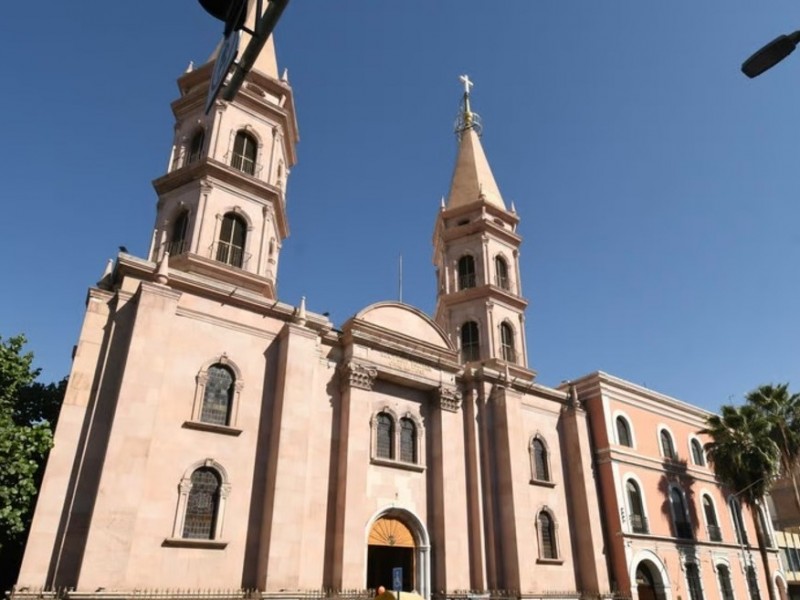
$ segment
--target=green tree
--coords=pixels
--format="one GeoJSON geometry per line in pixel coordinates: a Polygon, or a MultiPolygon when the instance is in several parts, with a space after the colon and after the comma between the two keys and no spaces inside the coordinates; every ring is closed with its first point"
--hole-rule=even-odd
{"type": "Polygon", "coordinates": [[[775,385],[770,384],[761,386],[747,394],[746,399],[749,404],[759,410],[770,426],[770,436],[779,449],[781,470],[780,475],[788,478],[792,484],[796,506],[800,512],[800,485],[798,485],[797,470],[800,465],[800,394],[791,394],[788,389],[788,384],[781,384],[775,385]]]}
{"type": "MultiPolygon", "coordinates": [[[[702,433],[710,436],[713,440],[705,445],[708,458],[718,479],[757,515],[762,500],[778,473],[780,461],[780,450],[771,436],[771,423],[758,408],[748,403],[739,407],[727,405],[722,407],[720,414],[710,416],[702,433]]],[[[777,600],[772,584],[767,549],[768,532],[764,530],[765,521],[757,516],[755,521],[759,550],[764,568],[770,600],[777,600]]]]}
{"type": "Polygon", "coordinates": [[[40,371],[32,367],[33,355],[23,351],[26,340],[22,335],[6,339],[0,338],[0,561],[3,565],[1,577],[4,588],[15,579],[24,542],[31,519],[47,453],[52,445],[52,432],[66,385],[66,379],[54,384],[45,384],[34,382],[40,371]]]}

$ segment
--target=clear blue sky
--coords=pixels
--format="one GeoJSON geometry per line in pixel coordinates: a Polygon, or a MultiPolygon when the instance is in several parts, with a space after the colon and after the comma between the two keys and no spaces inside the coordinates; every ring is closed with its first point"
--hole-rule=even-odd
{"type": "MultiPolygon", "coordinates": [[[[460,93],[458,75],[467,72],[474,81],[473,106],[484,119],[483,143],[506,202],[514,201],[521,216],[523,287],[530,302],[527,332],[531,365],[547,385],[600,369],[713,410],[763,382],[789,380],[800,391],[800,147],[800,52],[757,80],[747,80],[738,69],[749,52],[781,33],[800,28],[800,7],[791,0],[688,2],[517,0],[441,0],[422,2],[292,0],[278,28],[278,58],[295,90],[300,128],[299,162],[291,174],[288,199],[291,234],[282,251],[278,296],[291,304],[306,294],[310,310],[330,312],[337,326],[369,303],[397,296],[397,255],[404,254],[405,300],[431,313],[435,290],[430,241],[440,197],[447,192],[456,149],[452,128],[460,93]]],[[[0,50],[5,57],[0,98],[3,279],[0,285],[0,335],[26,334],[46,382],[66,375],[83,315],[85,294],[122,243],[140,257],[147,252],[157,201],[149,181],[165,173],[172,135],[170,103],[177,95],[175,79],[191,60],[203,62],[222,33],[194,0],[119,2],[9,2],[0,21],[0,50]]]]}

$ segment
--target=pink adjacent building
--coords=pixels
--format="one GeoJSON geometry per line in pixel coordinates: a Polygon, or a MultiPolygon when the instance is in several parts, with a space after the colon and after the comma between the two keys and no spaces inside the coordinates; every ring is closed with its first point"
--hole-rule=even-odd
{"type": "Polygon", "coordinates": [[[767,598],[766,585],[774,585],[781,599],[787,597],[786,577],[778,560],[778,550],[766,505],[754,511],[740,503],[735,490],[728,490],[718,484],[702,450],[709,439],[699,433],[710,413],[675,399],[605,373],[597,372],[572,382],[589,415],[606,537],[609,542],[609,567],[612,578],[622,590],[631,590],[634,598],[685,599],[719,598],[723,600],[767,598]],[[755,518],[769,533],[768,545],[769,567],[765,568],[758,547],[755,518]]]}

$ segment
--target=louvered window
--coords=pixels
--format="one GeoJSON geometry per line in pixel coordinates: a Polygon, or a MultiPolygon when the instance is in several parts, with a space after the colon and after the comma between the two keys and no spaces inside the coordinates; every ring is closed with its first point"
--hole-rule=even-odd
{"type": "Polygon", "coordinates": [[[404,418],[400,420],[400,460],[406,462],[413,463],[417,462],[416,426],[412,420],[408,418],[404,418]]]}
{"type": "Polygon", "coordinates": [[[215,364],[208,369],[200,420],[203,422],[222,425],[229,425],[234,388],[234,376],[228,368],[220,364],[215,364]]]}
{"type": "Polygon", "coordinates": [[[218,474],[211,468],[203,467],[194,471],[191,477],[191,488],[188,495],[184,520],[183,537],[191,539],[214,539],[217,513],[219,505],[220,487],[220,480],[218,474]]]}
{"type": "Polygon", "coordinates": [[[392,418],[387,414],[381,413],[377,415],[377,458],[394,459],[394,454],[393,440],[394,434],[394,424],[392,418]]]}

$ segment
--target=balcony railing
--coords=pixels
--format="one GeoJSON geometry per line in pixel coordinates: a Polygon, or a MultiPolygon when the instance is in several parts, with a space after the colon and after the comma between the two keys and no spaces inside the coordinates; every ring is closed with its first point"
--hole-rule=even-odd
{"type": "Polygon", "coordinates": [[[254,177],[256,170],[256,165],[254,160],[241,154],[233,153],[231,163],[232,167],[254,177]]]}
{"type": "Polygon", "coordinates": [[[244,252],[242,248],[226,242],[218,241],[210,246],[210,256],[215,260],[229,265],[234,267],[245,268],[251,255],[244,252]]]}
{"type": "Polygon", "coordinates": [[[683,539],[693,539],[693,535],[691,523],[687,522],[676,522],[675,527],[676,537],[683,539]]]}
{"type": "Polygon", "coordinates": [[[458,277],[459,290],[467,289],[468,288],[472,288],[476,286],[476,277],[475,273],[460,273],[458,277]]]}
{"type": "Polygon", "coordinates": [[[517,358],[515,349],[510,346],[504,345],[501,347],[502,355],[504,360],[510,363],[517,363],[517,358]]]}
{"type": "Polygon", "coordinates": [[[496,278],[496,283],[498,287],[504,290],[510,290],[510,281],[508,277],[499,275],[496,278]]]}
{"type": "Polygon", "coordinates": [[[717,542],[721,542],[722,540],[721,528],[716,525],[708,525],[708,536],[711,541],[717,542]]]}
{"type": "Polygon", "coordinates": [[[636,514],[632,514],[630,518],[633,533],[641,534],[645,534],[649,533],[648,519],[645,516],[636,514]]]}
{"type": "Polygon", "coordinates": [[[166,251],[169,252],[170,256],[176,256],[184,253],[189,250],[189,245],[188,240],[181,239],[178,239],[167,242],[166,247],[166,251]]]}

